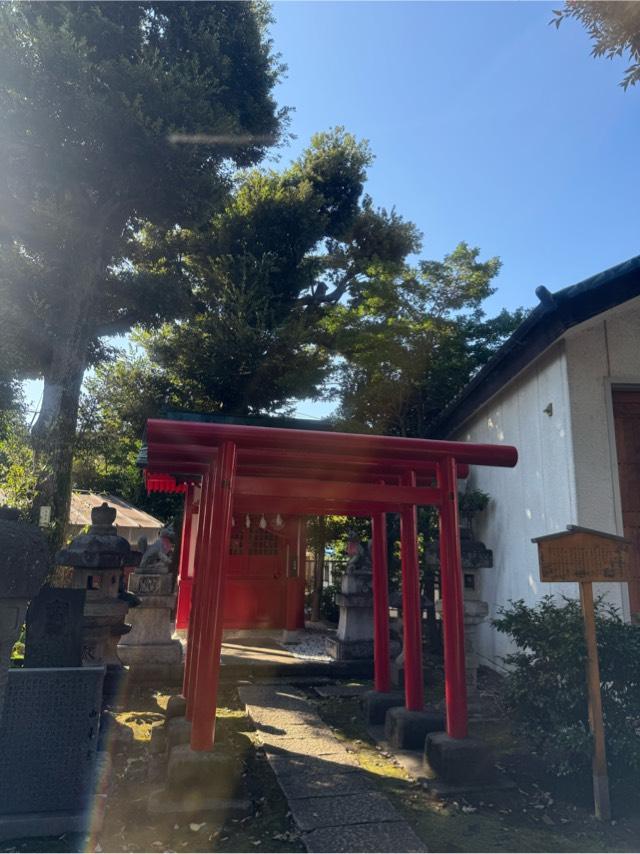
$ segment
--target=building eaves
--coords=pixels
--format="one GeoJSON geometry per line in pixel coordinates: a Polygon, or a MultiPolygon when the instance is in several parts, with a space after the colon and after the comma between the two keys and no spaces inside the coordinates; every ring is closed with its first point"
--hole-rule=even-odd
{"type": "Polygon", "coordinates": [[[492,397],[555,342],[570,328],[640,295],[640,255],[576,284],[552,293],[541,287],[535,290],[541,302],[526,318],[494,355],[429,426],[427,433],[431,438],[444,438],[450,436],[492,397]]]}

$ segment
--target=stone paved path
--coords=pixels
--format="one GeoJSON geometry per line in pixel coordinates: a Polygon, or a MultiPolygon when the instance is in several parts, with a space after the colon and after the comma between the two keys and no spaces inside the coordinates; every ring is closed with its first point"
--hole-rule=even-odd
{"type": "Polygon", "coordinates": [[[305,845],[310,852],[424,852],[428,850],[389,800],[377,790],[355,758],[335,737],[303,694],[290,685],[245,685],[239,687],[239,694],[257,730],[268,760],[288,801],[294,819],[302,832],[305,845]]]}

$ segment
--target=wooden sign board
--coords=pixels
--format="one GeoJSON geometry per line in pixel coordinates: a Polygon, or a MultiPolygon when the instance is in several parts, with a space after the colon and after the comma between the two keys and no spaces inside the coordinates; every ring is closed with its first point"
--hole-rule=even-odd
{"type": "Polygon", "coordinates": [[[533,539],[538,546],[540,577],[542,582],[580,582],[580,594],[585,630],[585,639],[587,650],[587,682],[589,702],[589,722],[594,741],[593,766],[593,783],[595,814],[598,819],[610,820],[610,806],[604,726],[602,710],[601,691],[592,582],[627,581],[628,573],[630,542],[622,537],[575,526],[568,526],[566,531],[533,539]]]}
{"type": "Polygon", "coordinates": [[[540,579],[544,582],[623,582],[628,580],[628,572],[630,549],[630,542],[622,537],[575,526],[568,526],[567,531],[536,538],[532,541],[538,544],[540,579]]]}

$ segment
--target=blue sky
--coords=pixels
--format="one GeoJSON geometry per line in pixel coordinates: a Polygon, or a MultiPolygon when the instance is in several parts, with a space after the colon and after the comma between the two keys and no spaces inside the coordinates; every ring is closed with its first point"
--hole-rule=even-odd
{"type": "MultiPolygon", "coordinates": [[[[305,147],[313,133],[339,124],[370,143],[376,157],[366,188],[377,204],[395,208],[424,232],[424,257],[439,258],[463,239],[480,247],[485,256],[500,255],[504,265],[488,308],[533,306],[537,284],[556,290],[640,253],[640,234],[637,195],[640,184],[640,86],[625,93],[619,85],[626,61],[593,60],[587,35],[579,24],[568,20],[558,30],[548,24],[557,3],[498,2],[275,2],[272,38],[290,70],[276,92],[280,103],[294,107],[291,129],[297,138],[279,155],[283,164],[305,147]]],[[[328,409],[304,402],[298,412],[319,416],[328,409]]]]}
{"type": "MultiPolygon", "coordinates": [[[[376,157],[366,188],[378,205],[392,206],[424,232],[424,256],[439,258],[463,239],[504,261],[497,291],[488,304],[491,310],[535,305],[534,288],[541,283],[555,291],[640,252],[640,219],[636,202],[640,176],[640,87],[625,93],[619,85],[626,62],[592,59],[589,39],[579,23],[567,21],[557,30],[548,24],[560,3],[320,2],[275,2],[273,40],[288,66],[288,78],[279,86],[279,102],[295,106],[291,129],[298,137],[282,157],[292,156],[305,146],[313,132],[338,124],[369,140],[376,157]]],[[[299,410],[316,415],[327,410],[304,403],[299,410]]]]}

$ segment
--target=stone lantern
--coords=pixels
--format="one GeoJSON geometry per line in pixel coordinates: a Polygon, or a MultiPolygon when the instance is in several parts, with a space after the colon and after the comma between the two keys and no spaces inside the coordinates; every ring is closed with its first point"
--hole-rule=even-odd
{"type": "Polygon", "coordinates": [[[82,630],[82,666],[106,665],[104,696],[107,700],[113,698],[117,691],[124,668],[117,654],[117,645],[122,635],[130,631],[130,627],[124,622],[132,597],[124,592],[124,568],[138,565],[141,554],[132,550],[127,540],[119,536],[115,526],[116,510],[104,502],[101,506],[93,508],[91,512],[92,524],[88,533],[79,535],[56,554],[56,564],[73,568],[72,588],[84,589],[86,594],[82,630]]]}
{"type": "Polygon", "coordinates": [[[0,718],[2,713],[10,654],[14,644],[18,639],[24,620],[28,603],[38,592],[51,568],[50,556],[46,538],[39,529],[32,525],[20,521],[18,512],[1,506],[0,511],[0,718]]]}

